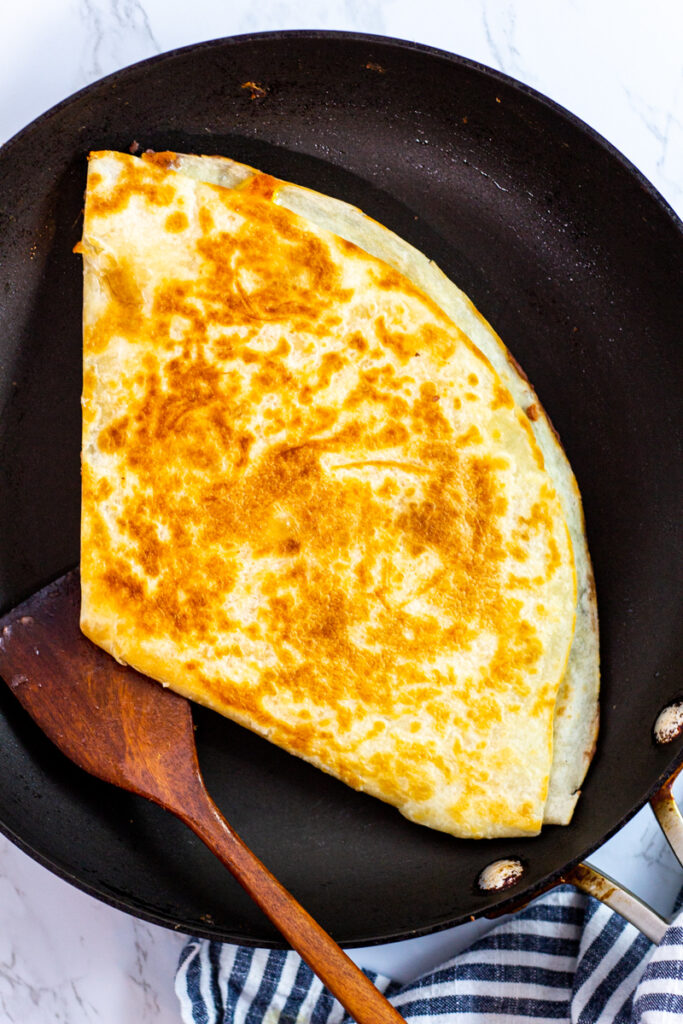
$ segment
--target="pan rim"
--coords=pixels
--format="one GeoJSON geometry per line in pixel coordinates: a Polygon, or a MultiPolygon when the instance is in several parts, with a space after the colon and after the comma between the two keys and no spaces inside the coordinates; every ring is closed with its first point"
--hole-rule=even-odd
{"type": "Polygon", "coordinates": [[[670,203],[640,169],[600,132],[560,103],[533,87],[504,72],[468,57],[428,45],[397,37],[341,30],[307,29],[288,29],[248,33],[214,38],[174,48],[133,63],[94,80],[48,108],[7,140],[0,147],[0,157],[31,132],[94,89],[116,84],[122,78],[139,71],[203,50],[218,49],[230,45],[296,39],[311,40],[318,39],[386,45],[438,58],[464,67],[494,80],[544,105],[598,144],[644,187],[649,195],[671,219],[683,238],[683,218],[679,216],[670,203]]]}

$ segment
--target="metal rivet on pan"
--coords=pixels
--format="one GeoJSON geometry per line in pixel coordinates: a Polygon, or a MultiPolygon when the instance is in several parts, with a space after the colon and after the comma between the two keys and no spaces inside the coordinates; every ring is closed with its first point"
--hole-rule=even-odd
{"type": "Polygon", "coordinates": [[[481,889],[487,891],[500,891],[512,887],[520,879],[524,872],[524,867],[518,859],[502,859],[493,862],[483,869],[478,878],[478,884],[481,889]]]}
{"type": "Polygon", "coordinates": [[[665,744],[671,742],[679,736],[683,730],[683,701],[677,701],[663,709],[659,714],[654,725],[654,735],[655,741],[659,744],[665,744]]]}

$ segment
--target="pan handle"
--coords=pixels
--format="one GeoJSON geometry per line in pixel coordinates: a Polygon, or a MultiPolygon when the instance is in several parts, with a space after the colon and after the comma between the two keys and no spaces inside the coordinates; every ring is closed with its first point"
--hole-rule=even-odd
{"type": "MultiPolygon", "coordinates": [[[[670,922],[659,915],[648,905],[607,875],[602,874],[586,863],[581,863],[564,876],[564,881],[574,885],[582,891],[597,898],[634,925],[653,942],[657,944],[661,941],[670,922]]],[[[682,763],[650,800],[651,807],[675,856],[683,867],[683,817],[673,796],[673,784],[683,765],[682,763]]]]}
{"type": "Polygon", "coordinates": [[[655,815],[674,854],[683,866],[683,816],[677,805],[672,792],[675,779],[681,769],[679,768],[676,772],[651,799],[650,804],[655,815]]]}
{"type": "Polygon", "coordinates": [[[595,897],[618,913],[637,928],[656,945],[661,942],[669,922],[656,913],[651,907],[609,876],[603,874],[585,863],[581,863],[564,876],[564,881],[573,885],[587,894],[595,897]]]}
{"type": "MultiPolygon", "coordinates": [[[[656,945],[660,943],[670,922],[661,916],[643,901],[608,875],[603,874],[589,864],[582,862],[562,875],[560,879],[550,884],[547,888],[563,883],[570,883],[587,894],[593,896],[618,913],[637,928],[656,945]]],[[[650,800],[651,807],[674,854],[683,867],[683,817],[673,796],[673,785],[683,766],[683,761],[650,800]]],[[[479,887],[488,890],[510,888],[523,876],[524,868],[520,860],[500,860],[492,863],[479,875],[479,887]]],[[[490,912],[487,916],[493,918],[518,911],[528,904],[529,896],[511,907],[509,903],[504,910],[490,912]]]]}

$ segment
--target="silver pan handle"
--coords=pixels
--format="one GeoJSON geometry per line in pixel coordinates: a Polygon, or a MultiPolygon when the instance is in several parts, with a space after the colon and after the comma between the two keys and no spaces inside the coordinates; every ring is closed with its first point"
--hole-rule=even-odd
{"type": "Polygon", "coordinates": [[[673,784],[681,768],[679,768],[650,801],[651,807],[674,854],[683,866],[683,817],[673,796],[673,784]]]}
{"type": "Polygon", "coordinates": [[[669,922],[654,911],[651,907],[609,876],[602,873],[585,863],[581,863],[564,877],[565,882],[572,884],[582,891],[596,898],[618,913],[637,928],[656,945],[660,943],[668,926],[669,922]]]}
{"type": "MultiPolygon", "coordinates": [[[[596,898],[615,911],[640,930],[648,938],[658,945],[671,922],[661,916],[651,907],[614,879],[583,861],[562,875],[555,884],[568,883],[596,898]]],[[[683,817],[673,796],[673,785],[683,766],[683,761],[650,800],[651,807],[675,856],[683,867],[683,817]]],[[[478,880],[479,887],[487,891],[513,888],[523,877],[524,867],[521,861],[514,859],[495,861],[482,871],[478,880]]],[[[519,904],[506,906],[505,910],[486,914],[492,918],[516,912],[528,904],[530,898],[526,897],[519,904]]],[[[683,716],[682,714],[680,731],[683,731],[683,716]]]]}
{"type": "MultiPolygon", "coordinates": [[[[657,944],[661,941],[670,922],[659,915],[647,904],[610,877],[601,873],[586,863],[581,863],[564,876],[564,881],[574,885],[582,891],[595,897],[617,912],[636,927],[653,942],[657,944]]],[[[673,784],[683,765],[682,764],[650,800],[651,807],[675,856],[683,867],[683,817],[673,796],[673,784]]]]}

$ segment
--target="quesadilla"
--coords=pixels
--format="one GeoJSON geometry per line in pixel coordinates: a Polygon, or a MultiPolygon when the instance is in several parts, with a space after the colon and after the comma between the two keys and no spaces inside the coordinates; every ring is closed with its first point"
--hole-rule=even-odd
{"type": "Polygon", "coordinates": [[[419,254],[351,208],[221,159],[100,153],[90,156],[83,239],[84,277],[83,493],[81,569],[83,631],[118,659],[226,715],[353,786],[391,803],[414,821],[460,836],[530,835],[540,830],[556,774],[557,818],[571,814],[577,751],[586,760],[587,673],[577,672],[575,632],[595,637],[588,573],[572,535],[583,536],[578,493],[556,442],[539,443],[542,432],[520,403],[527,397],[499,341],[487,352],[481,337],[495,337],[467,303],[419,254]],[[552,760],[562,748],[573,762],[568,772],[552,760]]]}

